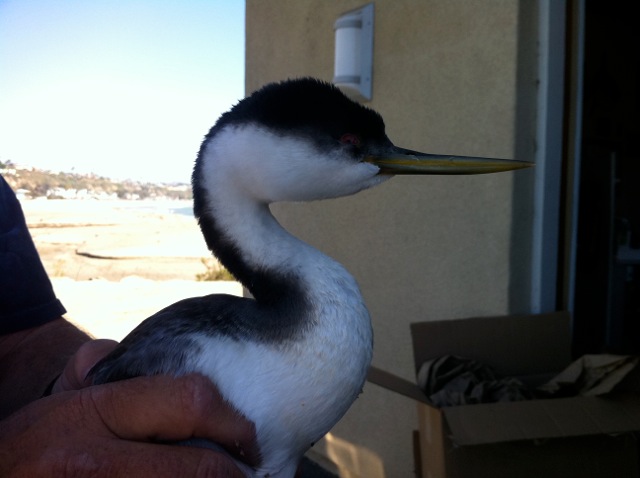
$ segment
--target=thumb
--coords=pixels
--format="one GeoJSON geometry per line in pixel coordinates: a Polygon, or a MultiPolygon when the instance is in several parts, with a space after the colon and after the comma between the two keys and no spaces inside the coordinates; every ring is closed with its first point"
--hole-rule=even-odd
{"type": "Polygon", "coordinates": [[[108,339],[97,339],[83,343],[67,363],[59,378],[54,385],[52,389],[52,393],[73,390],[77,390],[89,386],[90,382],[86,381],[85,378],[94,365],[117,346],[118,342],[108,339]]]}

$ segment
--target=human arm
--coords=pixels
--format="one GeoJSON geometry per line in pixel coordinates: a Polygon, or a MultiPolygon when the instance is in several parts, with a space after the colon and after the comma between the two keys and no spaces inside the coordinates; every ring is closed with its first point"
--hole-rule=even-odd
{"type": "Polygon", "coordinates": [[[27,227],[20,203],[4,178],[0,175],[0,419],[41,396],[48,383],[63,370],[66,363],[82,344],[90,340],[88,336],[60,317],[66,312],[61,302],[57,299],[27,227]]]}
{"type": "Polygon", "coordinates": [[[58,318],[42,325],[0,336],[0,419],[4,418],[31,402],[41,397],[46,388],[65,368],[67,364],[82,345],[91,340],[89,336],[62,318],[58,318]]]}
{"type": "Polygon", "coordinates": [[[165,443],[197,437],[208,439],[221,445],[245,463],[255,464],[259,461],[253,425],[226,403],[211,382],[200,375],[176,378],[164,376],[144,377],[104,385],[88,387],[85,377],[94,364],[116,346],[116,342],[108,340],[93,340],[62,318],[36,328],[0,337],[0,402],[5,412],[10,408],[13,413],[0,422],[0,476],[48,477],[53,476],[121,477],[139,476],[178,477],[182,476],[243,477],[228,456],[210,450],[165,443]],[[47,383],[59,375],[50,397],[40,398],[47,383]]]}
{"type": "Polygon", "coordinates": [[[68,322],[60,319],[20,334],[0,337],[0,348],[5,359],[0,359],[3,380],[0,384],[0,396],[4,405],[11,396],[15,412],[0,422],[0,477],[25,476],[36,477],[67,476],[107,477],[152,476],[164,477],[209,476],[213,477],[244,476],[228,456],[211,450],[166,443],[198,437],[211,440],[223,446],[242,461],[254,465],[259,462],[254,427],[228,404],[209,380],[199,375],[176,378],[164,376],[144,377],[108,384],[88,387],[85,377],[94,364],[115,347],[116,341],[91,339],[68,322]],[[40,398],[47,383],[59,374],[50,397],[40,398]]]}
{"type": "Polygon", "coordinates": [[[142,476],[174,477],[185,476],[208,476],[212,477],[243,476],[228,456],[211,450],[177,445],[168,443],[196,436],[216,442],[247,463],[255,465],[259,460],[256,450],[254,426],[234,411],[208,379],[198,374],[176,378],[165,376],[143,377],[56,394],[36,401],[20,410],[2,422],[0,429],[0,476],[26,476],[43,477],[56,476],[119,477],[142,476]]]}
{"type": "Polygon", "coordinates": [[[145,377],[92,387],[85,381],[86,374],[96,362],[113,348],[114,342],[94,340],[61,317],[65,310],[56,297],[28,232],[20,206],[4,179],[0,175],[0,418],[5,417],[0,422],[0,477],[99,476],[239,476],[233,462],[225,455],[209,450],[163,443],[195,437],[209,439],[224,446],[248,464],[257,464],[254,426],[234,411],[222,398],[212,383],[200,376],[180,377],[145,377]],[[52,389],[53,395],[40,399],[47,386],[60,374],[52,389]]]}

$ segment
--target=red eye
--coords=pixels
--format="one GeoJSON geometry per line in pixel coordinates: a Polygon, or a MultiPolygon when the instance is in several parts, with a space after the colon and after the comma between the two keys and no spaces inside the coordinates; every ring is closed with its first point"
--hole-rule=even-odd
{"type": "Polygon", "coordinates": [[[346,133],[341,136],[340,141],[343,144],[349,144],[357,146],[361,145],[360,144],[360,139],[357,135],[350,133],[346,133]]]}

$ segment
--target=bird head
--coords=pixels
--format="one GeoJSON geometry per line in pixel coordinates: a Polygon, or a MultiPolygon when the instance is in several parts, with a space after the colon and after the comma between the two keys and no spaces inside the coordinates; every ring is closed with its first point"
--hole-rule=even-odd
{"type": "Polygon", "coordinates": [[[532,163],[508,160],[421,153],[395,146],[387,136],[383,119],[377,112],[351,100],[332,84],[309,78],[304,78],[268,84],[240,102],[223,114],[205,138],[194,171],[194,184],[199,177],[223,177],[227,185],[231,184],[244,195],[250,195],[263,202],[292,201],[304,201],[349,195],[378,184],[396,174],[477,174],[511,170],[527,167],[532,163]]]}

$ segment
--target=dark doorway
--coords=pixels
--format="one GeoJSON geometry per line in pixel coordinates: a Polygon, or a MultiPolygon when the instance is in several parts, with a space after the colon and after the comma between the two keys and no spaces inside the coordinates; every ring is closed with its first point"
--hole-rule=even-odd
{"type": "Polygon", "coordinates": [[[585,8],[584,81],[580,183],[574,307],[574,354],[609,352],[640,354],[640,60],[640,27],[635,16],[634,2],[600,2],[587,0],[585,8]]]}

